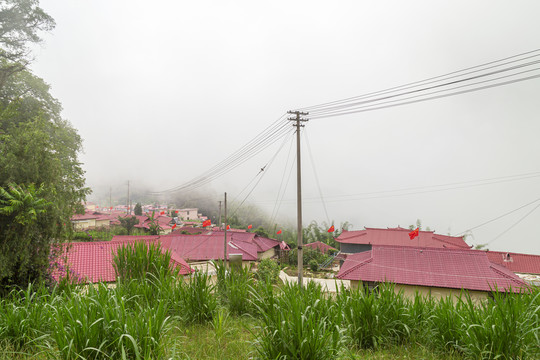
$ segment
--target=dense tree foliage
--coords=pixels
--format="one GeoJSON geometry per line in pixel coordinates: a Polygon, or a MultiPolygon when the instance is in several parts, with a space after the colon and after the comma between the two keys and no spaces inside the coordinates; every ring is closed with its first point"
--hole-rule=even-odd
{"type": "Polygon", "coordinates": [[[142,207],[141,203],[137,202],[134,208],[134,214],[140,216],[142,216],[142,207]]]}
{"type": "Polygon", "coordinates": [[[0,287],[24,285],[30,281],[39,281],[47,277],[51,245],[65,238],[66,232],[70,231],[70,219],[75,210],[82,210],[81,202],[90,191],[85,186],[84,173],[78,160],[78,154],[82,149],[82,140],[70,123],[60,117],[61,105],[49,92],[49,86],[41,79],[25,69],[29,58],[27,46],[31,43],[39,42],[38,31],[51,29],[55,22],[37,6],[37,1],[29,0],[14,1],[0,1],[0,190],[1,211],[0,215],[0,287]]]}
{"type": "Polygon", "coordinates": [[[118,219],[120,223],[121,226],[126,229],[128,235],[131,235],[132,230],[133,230],[135,225],[139,224],[139,218],[138,220],[136,216],[124,216],[126,217],[119,216],[118,219]]]}

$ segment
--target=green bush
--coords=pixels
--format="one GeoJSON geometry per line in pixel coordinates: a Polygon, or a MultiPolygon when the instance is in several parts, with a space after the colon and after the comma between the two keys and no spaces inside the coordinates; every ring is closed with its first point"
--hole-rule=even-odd
{"type": "Polygon", "coordinates": [[[310,268],[313,272],[316,272],[318,270],[319,266],[318,262],[316,261],[318,260],[313,259],[311,260],[310,260],[308,264],[310,268]]]}
{"type": "Polygon", "coordinates": [[[275,261],[271,259],[263,259],[258,265],[256,275],[257,280],[262,281],[268,281],[272,283],[277,283],[279,277],[280,269],[280,265],[275,261]]]}

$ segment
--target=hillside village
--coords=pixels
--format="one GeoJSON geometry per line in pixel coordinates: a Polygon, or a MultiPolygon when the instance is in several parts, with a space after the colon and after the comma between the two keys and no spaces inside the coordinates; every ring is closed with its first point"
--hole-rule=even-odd
{"type": "MultiPolygon", "coordinates": [[[[433,231],[418,231],[398,227],[385,229],[369,228],[358,231],[343,230],[336,239],[339,249],[319,241],[305,244],[305,249],[320,254],[321,261],[305,279],[310,282],[311,277],[336,292],[335,281],[343,281],[346,287],[373,289],[383,282],[396,283],[396,291],[402,291],[411,298],[417,293],[438,298],[459,297],[462,290],[467,290],[477,298],[486,298],[495,289],[502,291],[521,292],[531,285],[540,286],[540,256],[506,252],[476,250],[466,243],[464,238],[438,234],[433,231]],[[316,279],[321,276],[335,280],[316,279]]],[[[118,217],[134,217],[139,221],[134,227],[143,231],[140,235],[116,235],[109,241],[100,241],[76,242],[66,249],[66,261],[54,275],[60,278],[65,275],[66,268],[71,270],[82,282],[115,281],[112,259],[117,248],[122,245],[142,242],[147,244],[159,243],[163,249],[170,252],[183,269],[182,274],[188,275],[196,271],[214,272],[213,261],[223,260],[225,252],[227,261],[235,258],[244,265],[256,270],[258,262],[264,259],[272,259],[287,267],[291,246],[283,241],[259,235],[247,229],[224,228],[210,222],[196,208],[180,209],[148,205],[142,206],[143,215],[130,215],[127,205],[110,208],[100,208],[91,203],[85,205],[85,214],[75,215],[71,218],[75,230],[82,231],[100,228],[107,229],[121,226],[118,217]],[[150,235],[149,231],[152,220],[160,225],[159,234],[150,235]],[[224,240],[228,246],[224,250],[224,240]]],[[[286,282],[296,281],[293,273],[281,272],[281,279],[286,282]]]]}

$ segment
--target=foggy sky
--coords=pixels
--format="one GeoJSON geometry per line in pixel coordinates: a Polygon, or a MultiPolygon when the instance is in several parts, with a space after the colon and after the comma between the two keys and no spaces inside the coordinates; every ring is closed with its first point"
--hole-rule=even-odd
{"type": "MultiPolygon", "coordinates": [[[[70,121],[84,139],[85,153],[81,155],[89,185],[95,189],[97,198],[110,187],[123,192],[128,179],[136,186],[159,190],[178,185],[202,173],[254,137],[287,110],[355,96],[416,81],[540,48],[539,1],[378,1],[269,1],[49,1],[41,1],[41,6],[56,20],[57,28],[44,36],[44,44],[36,50],[32,70],[52,86],[52,92],[64,106],[63,116],[70,121]]],[[[540,79],[493,89],[400,107],[308,122],[305,128],[328,213],[322,207],[308,152],[304,145],[304,221],[350,221],[354,228],[407,226],[418,220],[438,232],[455,234],[489,220],[540,197],[539,177],[513,182],[402,196],[350,196],[356,194],[469,181],[540,171],[540,118],[540,79]]],[[[490,249],[540,254],[540,208],[490,245],[490,249]]],[[[278,143],[210,185],[207,191],[213,195],[226,192],[234,199],[278,150],[278,143]]],[[[288,142],[248,201],[272,212],[287,158],[288,142]]],[[[469,244],[490,242],[533,208],[529,207],[474,231],[469,244]]],[[[295,218],[295,179],[292,175],[279,218],[295,218]]]]}

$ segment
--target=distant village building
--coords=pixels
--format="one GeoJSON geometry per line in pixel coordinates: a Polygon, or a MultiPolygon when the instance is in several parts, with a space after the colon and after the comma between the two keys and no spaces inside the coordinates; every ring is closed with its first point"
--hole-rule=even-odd
{"type": "Polygon", "coordinates": [[[186,208],[184,209],[178,209],[178,211],[177,215],[181,221],[182,220],[190,221],[193,220],[198,220],[200,215],[197,208],[186,208]]]}
{"type": "Polygon", "coordinates": [[[340,245],[340,252],[345,253],[352,254],[371,250],[373,245],[387,245],[423,247],[432,248],[455,249],[468,249],[471,247],[464,241],[463,237],[456,237],[445,235],[436,234],[432,231],[419,231],[419,235],[412,240],[410,239],[408,234],[411,230],[399,227],[383,229],[375,228],[367,228],[357,231],[343,231],[336,240],[340,245]]]}

